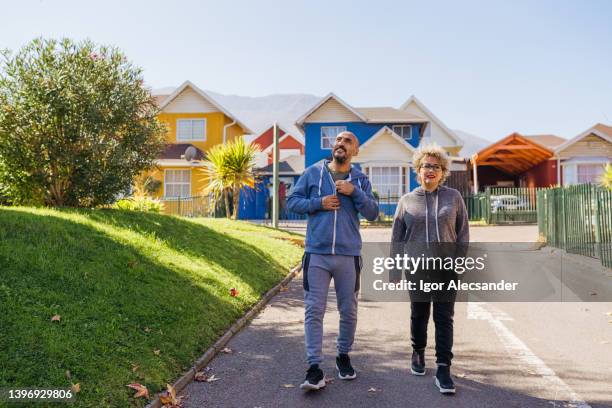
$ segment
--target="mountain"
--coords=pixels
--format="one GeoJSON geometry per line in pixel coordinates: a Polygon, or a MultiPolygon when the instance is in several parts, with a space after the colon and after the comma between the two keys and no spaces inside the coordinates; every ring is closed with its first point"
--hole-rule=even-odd
{"type": "Polygon", "coordinates": [[[459,154],[461,157],[465,157],[469,158],[475,153],[481,150],[485,147],[493,143],[492,141],[483,138],[461,130],[453,129],[455,133],[464,143],[463,147],[459,154]]]}
{"type": "MultiPolygon", "coordinates": [[[[278,94],[260,97],[250,97],[235,95],[228,95],[206,90],[209,95],[247,125],[256,134],[245,138],[249,141],[255,138],[255,136],[266,130],[276,121],[283,128],[298,138],[303,140],[302,134],[295,126],[296,120],[317,103],[322,97],[309,94],[278,94]]],[[[457,129],[453,130],[464,142],[464,146],[459,155],[469,157],[491,143],[491,141],[457,129]]],[[[152,90],[153,95],[170,95],[175,88],[170,87],[152,90]]]]}

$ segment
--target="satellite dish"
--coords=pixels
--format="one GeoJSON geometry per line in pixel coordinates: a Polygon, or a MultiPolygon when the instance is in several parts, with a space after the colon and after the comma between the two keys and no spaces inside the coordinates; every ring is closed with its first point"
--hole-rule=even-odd
{"type": "Polygon", "coordinates": [[[197,153],[197,151],[195,147],[193,146],[189,146],[185,151],[184,156],[185,160],[190,162],[196,159],[197,153]]]}

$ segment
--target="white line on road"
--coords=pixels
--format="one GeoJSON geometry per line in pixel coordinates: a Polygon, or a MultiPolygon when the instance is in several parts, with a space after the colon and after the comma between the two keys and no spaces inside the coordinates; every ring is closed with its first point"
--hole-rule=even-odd
{"type": "Polygon", "coordinates": [[[484,302],[468,302],[467,307],[468,319],[481,320],[487,321],[493,329],[509,355],[520,360],[521,364],[525,366],[543,378],[548,384],[551,389],[555,390],[555,395],[561,395],[566,396],[569,401],[568,407],[585,408],[591,408],[589,404],[587,403],[577,394],[560,378],[556,374],[546,363],[533,353],[525,343],[521,340],[509,329],[505,325],[502,320],[513,320],[506,313],[491,305],[484,302]]]}

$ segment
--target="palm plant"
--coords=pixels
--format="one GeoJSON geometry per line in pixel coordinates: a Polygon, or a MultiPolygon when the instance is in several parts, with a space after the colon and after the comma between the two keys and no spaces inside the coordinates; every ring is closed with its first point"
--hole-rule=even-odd
{"type": "Polygon", "coordinates": [[[599,180],[600,185],[604,187],[612,190],[612,164],[608,163],[607,163],[605,167],[604,173],[601,176],[599,180]]]}
{"type": "Polygon", "coordinates": [[[233,210],[232,219],[237,219],[238,213],[240,190],[246,186],[253,187],[255,182],[253,172],[256,155],[259,151],[257,147],[246,143],[243,138],[237,138],[226,144],[220,144],[215,146],[207,152],[207,157],[204,163],[205,166],[203,171],[208,180],[208,184],[204,191],[207,194],[212,193],[216,200],[223,195],[225,201],[226,217],[230,218],[229,192],[232,191],[233,205],[233,210]]]}

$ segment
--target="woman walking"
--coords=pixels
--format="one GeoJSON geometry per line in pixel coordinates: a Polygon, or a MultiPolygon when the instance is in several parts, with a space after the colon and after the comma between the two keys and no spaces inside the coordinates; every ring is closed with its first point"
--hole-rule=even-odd
{"type": "MultiPolygon", "coordinates": [[[[462,253],[469,240],[468,214],[459,191],[442,185],[450,173],[450,161],[445,151],[436,144],[420,147],[413,155],[413,163],[420,186],[400,199],[394,218],[392,230],[392,246],[405,248],[413,254],[417,248],[427,248],[427,253],[448,253],[449,247],[455,254],[462,253]]],[[[437,369],[434,382],[442,394],[455,394],[455,387],[450,374],[453,340],[453,321],[456,291],[442,291],[437,293],[411,292],[411,339],[413,351],[411,362],[411,371],[414,375],[425,376],[425,351],[427,339],[427,328],[431,309],[433,304],[433,318],[435,326],[435,343],[437,369]]],[[[454,271],[427,270],[411,276],[420,279],[434,275],[448,277],[448,271],[454,276],[454,271]]],[[[397,274],[392,280],[399,280],[397,274]]]]}

